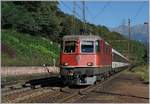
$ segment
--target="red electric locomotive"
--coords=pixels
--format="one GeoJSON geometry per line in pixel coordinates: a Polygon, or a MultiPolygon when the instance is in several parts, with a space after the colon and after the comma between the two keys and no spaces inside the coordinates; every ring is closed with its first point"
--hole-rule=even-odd
{"type": "Polygon", "coordinates": [[[77,85],[90,85],[94,84],[97,80],[99,80],[107,73],[112,71],[112,49],[110,45],[102,39],[100,37],[92,35],[71,35],[69,36],[65,36],[63,37],[61,54],[60,55],[60,74],[62,79],[64,83],[67,83],[77,85]]]}

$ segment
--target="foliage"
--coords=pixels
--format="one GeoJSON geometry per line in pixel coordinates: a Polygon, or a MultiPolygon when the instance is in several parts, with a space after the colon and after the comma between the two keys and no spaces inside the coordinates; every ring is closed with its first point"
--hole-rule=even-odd
{"type": "Polygon", "coordinates": [[[2,4],[2,28],[6,29],[9,28],[14,28],[21,32],[29,33],[33,35],[40,35],[44,34],[49,37],[53,38],[53,35],[58,35],[60,30],[59,26],[60,22],[58,18],[55,13],[56,11],[57,6],[57,2],[52,2],[44,1],[46,2],[36,1],[38,2],[33,1],[29,2],[23,1],[3,1],[2,4]]]}
{"type": "Polygon", "coordinates": [[[15,31],[9,30],[2,30],[2,65],[5,66],[5,65],[9,66],[16,65],[14,66],[31,65],[37,65],[48,64],[53,65],[53,60],[54,58],[57,62],[59,59],[59,55],[58,57],[59,52],[59,48],[58,44],[55,43],[51,44],[51,41],[43,37],[39,37],[31,36],[27,34],[19,33],[15,31]]]}
{"type": "MultiPolygon", "coordinates": [[[[15,51],[18,53],[24,56],[28,56],[29,57],[25,57],[29,60],[33,53],[31,52],[35,52],[33,56],[34,57],[42,57],[44,56],[46,60],[50,59],[46,57],[45,54],[49,53],[56,57],[59,53],[55,55],[52,53],[55,53],[55,47],[53,51],[48,45],[47,47],[48,42],[45,43],[41,42],[40,38],[43,37],[47,38],[54,42],[59,43],[60,43],[62,37],[66,35],[75,34],[80,35],[82,31],[80,31],[83,27],[83,22],[79,19],[75,17],[73,23],[73,17],[74,16],[63,13],[58,7],[59,2],[55,1],[29,1],[31,2],[25,1],[2,1],[1,11],[2,19],[2,29],[10,29],[15,30],[21,33],[26,33],[35,36],[33,39],[37,45],[35,46],[33,42],[30,41],[32,41],[31,36],[24,34],[20,34],[19,36],[15,34],[13,34],[13,31],[10,31],[9,35],[4,36],[4,39],[2,36],[2,43],[4,40],[5,47],[7,47],[12,50],[13,53],[16,54],[15,51]],[[39,52],[46,53],[40,56],[39,52]],[[24,41],[23,37],[27,39],[24,41]],[[19,43],[23,41],[25,42],[24,43],[19,43]],[[30,42],[33,44],[29,44],[30,42]],[[50,49],[47,51],[45,50],[50,49]],[[35,39],[38,38],[37,40],[35,39]],[[28,45],[26,46],[27,43],[28,45]],[[11,49],[10,47],[11,44],[11,49]]],[[[100,25],[96,26],[96,25],[90,23],[86,23],[86,28],[87,34],[91,33],[94,35],[98,35],[104,39],[106,41],[111,44],[113,48],[122,53],[123,55],[128,56],[128,46],[127,48],[128,41],[123,35],[116,32],[110,32],[108,28],[105,26],[100,25]]],[[[147,61],[147,51],[144,45],[143,46],[140,42],[134,41],[130,41],[131,47],[130,56],[133,63],[143,63],[147,61]]],[[[31,60],[35,60],[36,64],[39,60],[39,63],[42,62],[42,58],[37,60],[34,58],[31,60]]],[[[19,59],[23,61],[24,58],[19,59]]],[[[11,56],[11,53],[9,53],[9,56],[11,56]]],[[[2,33],[5,34],[5,32],[2,33]]]]}
{"type": "Polygon", "coordinates": [[[139,75],[140,75],[141,79],[146,83],[149,83],[149,75],[148,64],[143,64],[143,65],[136,67],[132,69],[134,72],[135,73],[139,75]]]}

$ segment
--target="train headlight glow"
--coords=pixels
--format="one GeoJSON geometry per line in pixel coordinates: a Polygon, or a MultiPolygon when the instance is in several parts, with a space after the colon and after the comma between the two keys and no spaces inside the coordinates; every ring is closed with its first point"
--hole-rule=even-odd
{"type": "Polygon", "coordinates": [[[64,66],[68,66],[68,63],[66,62],[65,61],[64,66]]]}
{"type": "Polygon", "coordinates": [[[89,66],[93,66],[93,63],[92,62],[88,62],[87,65],[89,66]]]}

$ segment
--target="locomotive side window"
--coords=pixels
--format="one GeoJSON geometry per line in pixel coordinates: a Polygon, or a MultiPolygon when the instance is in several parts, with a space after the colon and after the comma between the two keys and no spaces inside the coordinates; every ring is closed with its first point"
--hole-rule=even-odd
{"type": "Polygon", "coordinates": [[[94,52],[94,41],[82,41],[81,48],[81,52],[85,52],[89,53],[94,52]]]}
{"type": "Polygon", "coordinates": [[[99,41],[97,39],[95,46],[96,53],[97,52],[101,51],[100,50],[99,41]]]}
{"type": "Polygon", "coordinates": [[[65,53],[74,53],[75,51],[76,41],[65,41],[64,50],[65,53]]]}

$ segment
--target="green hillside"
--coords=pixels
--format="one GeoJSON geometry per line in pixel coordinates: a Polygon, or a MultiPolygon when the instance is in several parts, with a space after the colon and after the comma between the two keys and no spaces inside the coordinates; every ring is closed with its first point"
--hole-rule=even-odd
{"type": "MultiPolygon", "coordinates": [[[[2,65],[8,66],[9,65],[13,65],[17,66],[22,65],[33,65],[52,64],[53,59],[56,59],[58,64],[59,62],[59,49],[58,44],[60,44],[60,41],[62,37],[66,35],[74,34],[80,35],[81,33],[81,29],[83,32],[83,23],[79,18],[75,17],[74,18],[74,27],[73,24],[73,16],[68,14],[66,14],[63,12],[58,8],[59,2],[55,1],[30,1],[32,2],[24,1],[2,1],[1,6],[1,13],[2,21],[1,25],[2,29],[2,65]],[[52,40],[54,44],[50,44],[52,40]]],[[[107,27],[100,25],[95,25],[87,22],[86,25],[86,30],[87,34],[99,35],[100,36],[106,41],[111,44],[112,47],[124,55],[128,57],[128,41],[123,35],[116,32],[111,32],[107,27]]],[[[137,41],[130,41],[131,45],[130,50],[130,60],[134,63],[146,63],[147,61],[147,53],[148,53],[145,46],[141,43],[137,41]]]]}
{"type": "MultiPolygon", "coordinates": [[[[54,58],[57,62],[58,65],[59,63],[59,54],[60,48],[58,43],[53,42],[48,39],[44,37],[38,36],[33,36],[29,34],[21,33],[18,32],[14,30],[2,30],[2,45],[1,43],[2,49],[2,66],[24,66],[48,64],[51,65],[53,64],[53,60],[54,58]]],[[[123,37],[119,33],[109,32],[107,33],[109,34],[99,34],[101,37],[112,45],[112,47],[120,52],[124,55],[127,56],[128,54],[127,39],[123,37]],[[116,40],[126,40],[124,41],[119,41],[119,42],[116,40]]],[[[144,62],[144,60],[143,58],[145,54],[144,48],[142,44],[138,42],[134,41],[131,41],[131,56],[130,56],[133,62],[138,63],[144,62]]]]}
{"type": "Polygon", "coordinates": [[[2,37],[1,35],[2,41],[1,40],[2,51],[1,56],[2,58],[1,63],[2,61],[2,66],[13,66],[36,65],[49,64],[49,65],[53,64],[53,59],[58,60],[59,56],[58,57],[59,52],[59,48],[58,44],[54,43],[51,43],[51,41],[43,37],[38,37],[32,36],[28,34],[25,34],[21,33],[11,30],[2,30],[2,37]]]}

